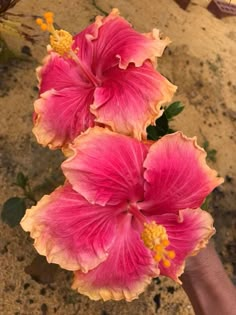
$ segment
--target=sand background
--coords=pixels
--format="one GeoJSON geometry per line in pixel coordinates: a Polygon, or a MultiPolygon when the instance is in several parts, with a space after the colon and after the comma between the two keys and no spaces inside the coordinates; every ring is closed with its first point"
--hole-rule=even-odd
{"type": "MultiPolygon", "coordinates": [[[[22,0],[11,12],[25,13],[24,22],[35,27],[34,34],[38,33],[37,41],[34,47],[18,39],[7,38],[8,44],[18,50],[24,45],[29,45],[33,56],[29,61],[16,62],[0,68],[0,205],[9,197],[20,195],[21,191],[13,185],[17,172],[22,171],[29,176],[32,186],[37,188],[37,198],[50,191],[59,183],[63,181],[59,166],[63,158],[59,152],[52,152],[39,146],[31,132],[33,103],[37,96],[35,69],[45,54],[45,47],[48,41],[47,34],[41,33],[35,26],[31,15],[41,15],[45,10],[55,11],[57,24],[74,34],[86,27],[101,12],[98,7],[107,12],[113,7],[117,7],[125,18],[129,20],[139,32],[148,32],[155,26],[174,41],[166,50],[159,62],[159,71],[179,87],[174,100],[181,100],[185,107],[184,112],[173,122],[172,127],[181,130],[188,136],[197,136],[200,145],[209,140],[210,148],[217,150],[216,162],[209,162],[225,179],[225,184],[216,190],[211,201],[210,211],[214,217],[217,233],[214,238],[217,249],[228,273],[234,282],[236,278],[236,254],[235,183],[236,177],[235,161],[236,79],[236,18],[231,17],[219,20],[206,10],[207,0],[193,0],[185,12],[173,0],[129,0],[116,1],[108,0],[86,1],[66,0],[22,0]]],[[[140,298],[130,303],[122,302],[94,302],[70,289],[71,273],[61,270],[56,271],[54,281],[49,284],[40,284],[23,271],[30,264],[36,253],[28,236],[19,226],[12,229],[0,222],[0,315],[43,315],[47,314],[70,315],[109,315],[128,314],[193,315],[193,310],[181,287],[164,278],[151,284],[140,298]]]]}

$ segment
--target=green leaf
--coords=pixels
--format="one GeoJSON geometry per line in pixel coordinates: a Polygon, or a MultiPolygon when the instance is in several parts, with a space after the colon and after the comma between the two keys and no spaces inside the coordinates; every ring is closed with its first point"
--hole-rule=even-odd
{"type": "Polygon", "coordinates": [[[14,227],[18,225],[23,217],[25,213],[26,207],[24,199],[17,197],[12,197],[5,202],[2,208],[1,217],[3,221],[11,227],[14,227]]]}
{"type": "Polygon", "coordinates": [[[165,111],[162,116],[156,120],[156,126],[157,132],[160,137],[166,135],[168,133],[168,129],[169,129],[167,117],[166,118],[165,111]]]}
{"type": "Polygon", "coordinates": [[[206,152],[209,146],[209,141],[205,140],[203,144],[203,147],[206,152]]]}
{"type": "Polygon", "coordinates": [[[209,150],[207,152],[207,159],[213,162],[216,162],[216,158],[217,150],[213,149],[209,150]]]}
{"type": "Polygon", "coordinates": [[[24,189],[26,186],[28,182],[28,177],[23,174],[24,173],[20,172],[17,174],[16,183],[16,185],[24,189]]]}
{"type": "Polygon", "coordinates": [[[147,127],[147,135],[149,136],[147,136],[149,140],[157,140],[159,138],[156,128],[156,126],[153,126],[151,125],[147,127]]]}
{"type": "Polygon", "coordinates": [[[212,198],[211,194],[207,196],[204,201],[202,205],[201,204],[201,209],[206,210],[208,210],[209,206],[209,204],[211,201],[211,196],[212,198]]]}
{"type": "Polygon", "coordinates": [[[163,115],[155,121],[155,126],[148,126],[147,129],[148,139],[151,140],[157,140],[163,136],[167,134],[175,132],[173,129],[169,128],[169,120],[183,111],[184,107],[181,103],[182,102],[177,101],[177,102],[172,103],[169,107],[165,109],[163,115]]]}
{"type": "Polygon", "coordinates": [[[167,134],[168,134],[169,127],[168,125],[168,121],[166,117],[165,112],[164,112],[162,116],[156,120],[155,125],[156,126],[151,126],[151,125],[147,127],[147,132],[149,141],[150,140],[157,140],[161,137],[167,134]]]}
{"type": "Polygon", "coordinates": [[[178,102],[175,102],[170,105],[166,108],[164,113],[165,113],[167,120],[171,120],[174,116],[176,116],[182,112],[184,108],[184,107],[180,101],[176,101],[178,102]]]}
{"type": "Polygon", "coordinates": [[[168,130],[168,134],[175,133],[176,131],[176,130],[169,128],[168,130]]]}
{"type": "Polygon", "coordinates": [[[205,140],[203,144],[203,147],[207,154],[207,160],[214,162],[216,162],[216,158],[217,150],[214,149],[210,149],[209,146],[209,141],[207,140],[205,140]]]}
{"type": "Polygon", "coordinates": [[[154,126],[151,125],[147,127],[147,132],[149,141],[150,140],[157,140],[161,137],[168,133],[168,121],[166,118],[165,114],[163,114],[160,118],[156,120],[156,125],[154,126]]]}

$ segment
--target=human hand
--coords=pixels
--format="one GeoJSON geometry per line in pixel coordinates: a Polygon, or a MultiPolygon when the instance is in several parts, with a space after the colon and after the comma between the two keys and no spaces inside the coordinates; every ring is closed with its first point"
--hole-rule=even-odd
{"type": "Polygon", "coordinates": [[[234,287],[227,275],[213,245],[209,243],[206,248],[201,251],[195,256],[190,257],[187,259],[185,271],[180,280],[183,282],[183,287],[191,302],[196,315],[236,315],[236,292],[234,287]]]}

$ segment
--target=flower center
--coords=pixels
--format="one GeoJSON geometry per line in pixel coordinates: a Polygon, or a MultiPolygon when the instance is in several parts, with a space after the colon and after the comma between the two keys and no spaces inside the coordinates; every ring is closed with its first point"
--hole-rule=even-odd
{"type": "Polygon", "coordinates": [[[72,35],[68,32],[64,30],[55,30],[55,29],[53,25],[54,19],[54,14],[51,12],[47,12],[44,14],[45,22],[40,18],[36,19],[36,23],[40,26],[43,31],[49,31],[50,34],[51,32],[50,39],[50,44],[53,50],[57,53],[62,56],[65,55],[69,55],[71,50],[72,42],[73,44],[73,39],[72,35]]]}
{"type": "Polygon", "coordinates": [[[157,262],[161,262],[163,266],[167,268],[171,266],[171,260],[175,258],[175,251],[173,250],[168,250],[166,249],[170,244],[166,230],[164,226],[160,225],[153,221],[150,223],[145,222],[144,225],[144,229],[141,235],[141,237],[146,247],[150,249],[154,254],[154,258],[157,262]]]}
{"type": "Polygon", "coordinates": [[[96,86],[100,86],[101,82],[92,72],[80,59],[77,54],[79,47],[74,50],[72,49],[73,39],[72,35],[68,32],[64,30],[56,30],[53,25],[54,19],[54,14],[51,12],[46,12],[44,14],[45,22],[43,19],[39,18],[36,19],[36,23],[40,26],[43,31],[47,31],[51,34],[50,37],[50,44],[53,50],[61,56],[73,59],[80,68],[85,76],[90,81],[96,86]]]}
{"type": "Polygon", "coordinates": [[[141,238],[143,241],[145,246],[153,252],[153,257],[155,261],[162,264],[165,268],[169,268],[171,265],[171,260],[175,258],[176,255],[174,250],[167,250],[167,248],[170,244],[167,232],[164,226],[156,223],[156,221],[148,222],[146,217],[142,213],[137,203],[130,203],[128,206],[128,212],[135,216],[139,221],[143,224],[144,228],[141,234],[141,238]]]}

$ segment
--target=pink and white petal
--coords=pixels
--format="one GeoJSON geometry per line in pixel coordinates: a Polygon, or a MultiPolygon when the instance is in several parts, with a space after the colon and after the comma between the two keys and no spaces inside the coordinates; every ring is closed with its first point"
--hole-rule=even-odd
{"type": "MultiPolygon", "coordinates": [[[[151,31],[153,32],[145,33],[143,33],[143,35],[150,39],[155,41],[155,54],[152,54],[156,57],[161,57],[165,49],[171,42],[171,41],[168,37],[162,38],[161,33],[160,35],[160,30],[159,30],[155,28],[151,31]]],[[[149,57],[152,62],[155,67],[157,64],[157,58],[153,58],[149,57]]]]}
{"type": "Polygon", "coordinates": [[[119,16],[119,12],[117,9],[113,9],[111,13],[106,17],[98,16],[95,22],[74,38],[75,40],[74,47],[80,47],[79,53],[80,57],[93,67],[96,63],[97,73],[101,73],[109,68],[119,64],[119,68],[126,69],[130,63],[134,63],[138,67],[142,65],[144,61],[148,59],[152,60],[162,55],[164,49],[170,42],[168,38],[160,40],[159,31],[155,30],[151,33],[146,34],[142,34],[134,30],[130,24],[123,18],[119,16]],[[92,45],[93,54],[91,54],[91,43],[92,45]],[[89,53],[87,56],[86,53],[89,49],[89,53]]]}
{"type": "Polygon", "coordinates": [[[162,225],[166,228],[170,244],[167,248],[167,250],[174,250],[176,255],[172,261],[171,259],[171,264],[169,268],[165,268],[160,262],[159,267],[162,275],[169,277],[176,281],[180,283],[179,276],[183,273],[185,265],[185,261],[187,257],[195,255],[203,248],[206,246],[209,240],[215,232],[213,225],[213,220],[210,214],[198,208],[199,209],[190,209],[180,210],[178,215],[173,214],[166,214],[153,217],[157,223],[162,225]]]}
{"type": "Polygon", "coordinates": [[[75,190],[85,197],[91,203],[95,203],[103,206],[107,204],[112,205],[118,204],[122,202],[143,200],[143,162],[146,156],[148,149],[146,145],[134,139],[113,132],[107,129],[98,127],[94,127],[75,139],[74,144],[70,145],[69,149],[73,150],[74,154],[62,164],[62,168],[63,172],[75,190]]]}
{"type": "Polygon", "coordinates": [[[206,197],[212,190],[223,182],[223,178],[217,177],[217,172],[209,167],[206,162],[206,152],[196,144],[196,138],[188,138],[179,132],[165,136],[154,144],[151,147],[144,163],[146,169],[144,175],[145,181],[145,197],[144,202],[140,205],[146,214],[160,214],[170,212],[177,213],[179,209],[192,208],[196,208],[200,207],[206,197]]]}
{"type": "Polygon", "coordinates": [[[96,117],[96,122],[102,123],[110,127],[113,131],[132,136],[138,139],[142,138],[146,139],[146,127],[151,124],[154,124],[155,120],[162,114],[160,107],[165,103],[170,102],[176,89],[177,88],[157,72],[152,66],[150,62],[145,62],[145,64],[138,68],[131,64],[126,70],[124,70],[115,67],[104,73],[104,81],[102,86],[96,88],[94,96],[94,103],[91,107],[91,111],[96,117]]]}
{"type": "Polygon", "coordinates": [[[138,298],[138,295],[144,291],[146,286],[150,283],[153,277],[157,277],[159,275],[159,271],[152,257],[151,252],[142,243],[139,232],[133,228],[132,217],[130,214],[121,214],[117,229],[117,237],[109,253],[107,260],[100,264],[99,266],[85,274],[80,271],[76,271],[74,280],[72,287],[80,293],[84,294],[95,300],[103,299],[104,301],[111,300],[119,300],[124,299],[128,301],[138,298]]]}
{"type": "Polygon", "coordinates": [[[60,91],[52,90],[43,93],[39,99],[34,104],[35,111],[34,126],[33,130],[38,142],[44,146],[48,146],[52,149],[60,148],[70,142],[82,132],[94,125],[94,117],[89,110],[89,106],[93,101],[93,88],[86,89],[82,87],[78,87],[76,88],[66,88],[60,91]]]}
{"type": "Polygon", "coordinates": [[[120,209],[110,206],[104,207],[89,204],[83,197],[73,190],[70,184],[65,184],[65,186],[57,188],[51,195],[44,196],[36,205],[26,211],[25,215],[21,222],[23,229],[29,232],[34,241],[34,245],[39,254],[44,255],[50,263],[55,263],[68,270],[76,270],[80,269],[84,272],[94,268],[107,259],[108,254],[113,245],[116,231],[116,212],[120,209]]]}
{"type": "Polygon", "coordinates": [[[92,86],[90,82],[84,77],[80,70],[78,66],[73,60],[68,58],[64,58],[53,52],[52,52],[43,60],[43,66],[36,68],[37,75],[39,82],[39,94],[41,94],[52,89],[59,91],[65,88],[82,88],[87,89],[92,86]]]}

